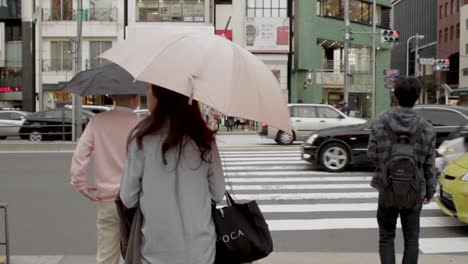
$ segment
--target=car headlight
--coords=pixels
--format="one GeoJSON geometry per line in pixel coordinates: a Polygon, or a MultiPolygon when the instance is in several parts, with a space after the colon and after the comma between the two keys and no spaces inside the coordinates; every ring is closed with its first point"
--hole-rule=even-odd
{"type": "Polygon", "coordinates": [[[463,181],[468,181],[468,173],[467,173],[460,179],[463,181]]]}
{"type": "Polygon", "coordinates": [[[305,143],[309,145],[312,145],[317,138],[318,136],[318,134],[314,134],[308,138],[305,143]]]}
{"type": "Polygon", "coordinates": [[[437,148],[437,152],[441,155],[447,154],[455,152],[455,151],[454,147],[449,147],[441,146],[441,148],[440,146],[438,150],[437,148]]]}

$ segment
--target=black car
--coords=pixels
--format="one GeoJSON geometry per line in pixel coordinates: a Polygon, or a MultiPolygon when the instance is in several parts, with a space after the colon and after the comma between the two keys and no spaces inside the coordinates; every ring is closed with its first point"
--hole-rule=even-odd
{"type": "MultiPolygon", "coordinates": [[[[53,140],[71,140],[72,132],[72,109],[52,109],[29,114],[25,119],[25,121],[19,131],[20,137],[23,139],[28,139],[31,141],[40,141],[48,139],[53,140]]],[[[84,110],[82,112],[82,118],[83,130],[90,119],[94,114],[91,112],[84,110]]]]}
{"type": "MultiPolygon", "coordinates": [[[[361,166],[372,165],[367,156],[367,147],[372,124],[372,120],[364,124],[360,125],[321,130],[309,136],[302,146],[301,158],[328,171],[335,172],[343,171],[351,165],[356,165],[361,166]]],[[[436,133],[436,148],[453,132],[459,129],[460,125],[465,126],[468,122],[468,108],[462,107],[442,105],[418,105],[413,109],[420,114],[433,125],[436,133]]],[[[464,127],[462,134],[468,134],[468,127],[464,127]]]]}

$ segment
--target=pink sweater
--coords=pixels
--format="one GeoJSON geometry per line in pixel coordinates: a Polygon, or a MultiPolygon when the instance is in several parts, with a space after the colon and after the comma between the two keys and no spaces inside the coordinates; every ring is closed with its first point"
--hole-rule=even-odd
{"type": "Polygon", "coordinates": [[[71,170],[71,183],[79,190],[85,189],[89,186],[87,182],[87,174],[88,164],[93,153],[94,155],[94,170],[93,170],[95,186],[97,189],[96,196],[102,201],[113,201],[118,193],[123,172],[124,163],[127,157],[126,152],[126,147],[127,139],[132,130],[141,120],[130,108],[116,107],[112,111],[99,114],[93,117],[88,124],[79,141],[72,159],[71,170]]]}

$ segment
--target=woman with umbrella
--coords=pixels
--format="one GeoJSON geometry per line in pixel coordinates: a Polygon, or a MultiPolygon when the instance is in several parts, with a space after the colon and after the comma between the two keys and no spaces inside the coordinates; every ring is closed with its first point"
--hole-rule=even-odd
{"type": "Polygon", "coordinates": [[[182,264],[197,263],[214,263],[216,235],[211,215],[211,199],[221,203],[225,190],[224,177],[219,153],[215,141],[215,132],[206,126],[196,100],[191,104],[187,103],[188,97],[152,84],[147,97],[150,116],[136,127],[128,142],[128,159],[121,185],[120,196],[126,207],[133,208],[139,203],[145,220],[142,228],[143,236],[141,248],[142,263],[178,263],[182,264]]]}

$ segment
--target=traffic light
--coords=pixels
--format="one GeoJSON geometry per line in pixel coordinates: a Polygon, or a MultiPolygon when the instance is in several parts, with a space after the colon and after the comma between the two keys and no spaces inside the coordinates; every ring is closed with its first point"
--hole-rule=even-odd
{"type": "Polygon", "coordinates": [[[394,44],[398,44],[399,42],[399,38],[400,34],[399,31],[391,30],[381,30],[380,34],[381,36],[381,42],[383,43],[394,44]]]}
{"type": "Polygon", "coordinates": [[[450,60],[448,59],[437,59],[436,61],[435,59],[435,63],[434,70],[437,71],[449,71],[450,69],[450,60]]]}

